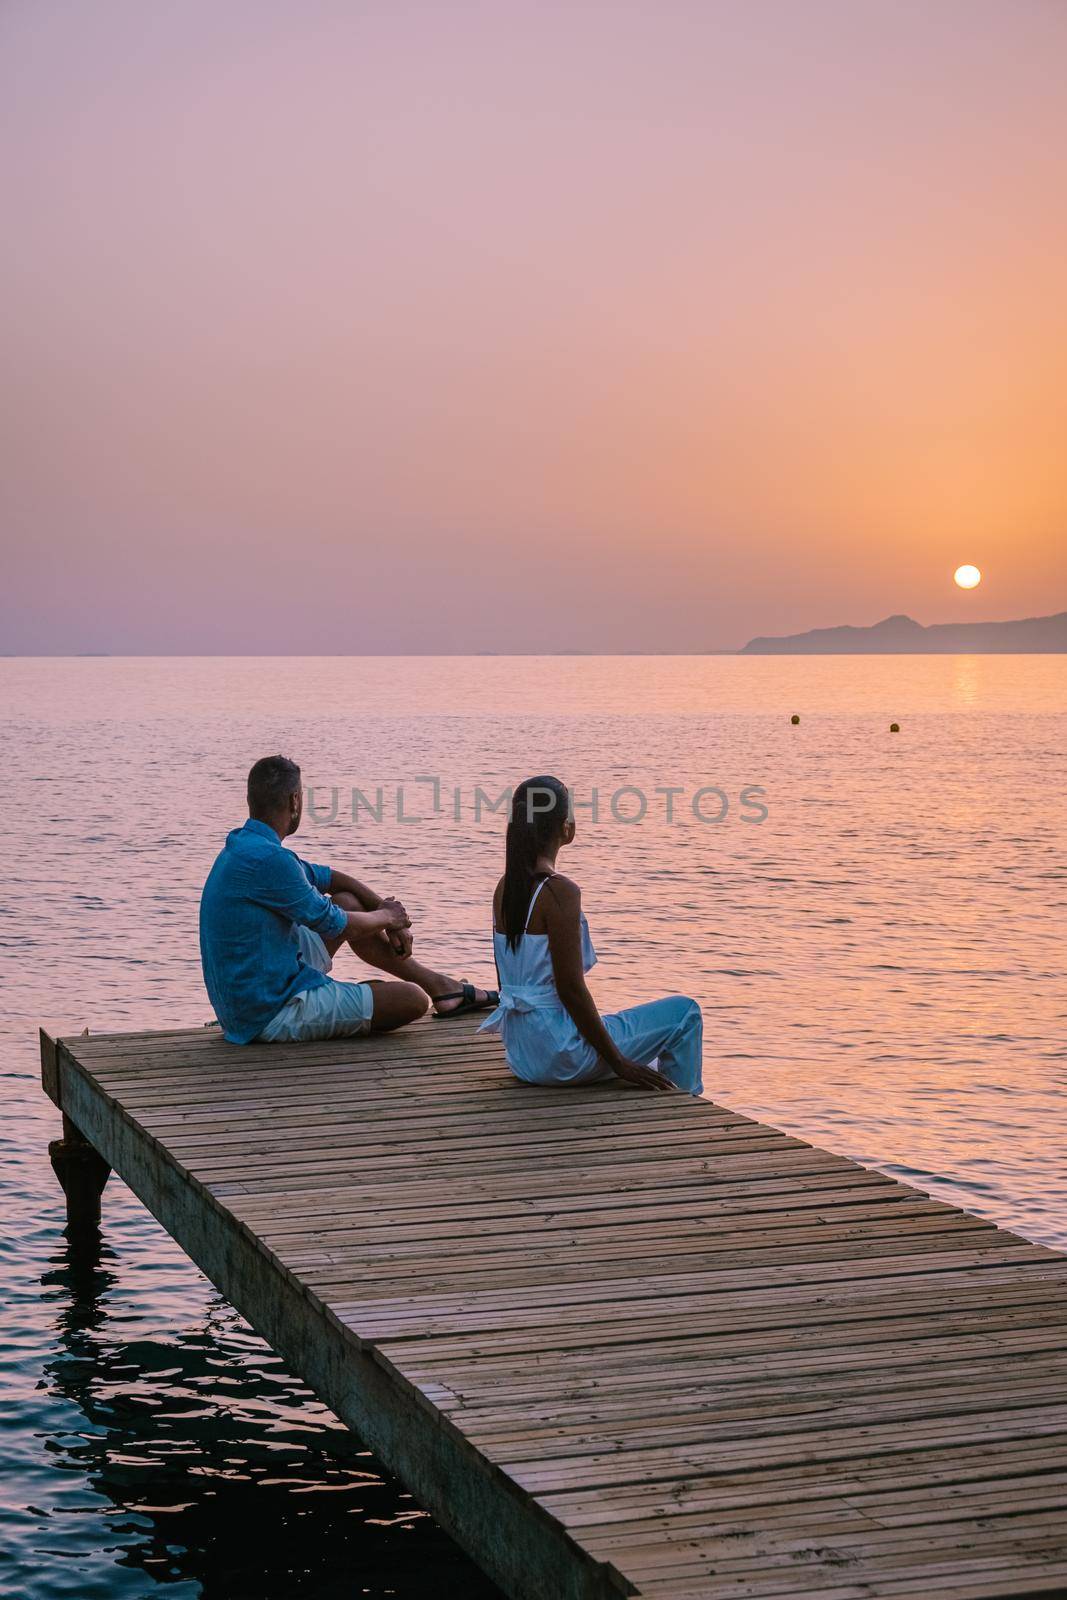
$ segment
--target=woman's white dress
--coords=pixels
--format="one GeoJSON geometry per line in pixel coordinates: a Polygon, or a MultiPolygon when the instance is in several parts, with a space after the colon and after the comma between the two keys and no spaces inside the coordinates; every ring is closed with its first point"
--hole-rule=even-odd
{"type": "MultiPolygon", "coordinates": [[[[574,1084],[612,1077],[613,1071],[582,1036],[556,990],[547,935],[527,932],[533,908],[547,877],[534,888],[523,933],[515,949],[509,947],[506,935],[494,930],[494,946],[500,986],[500,1003],[478,1030],[501,1033],[508,1066],[522,1080],[538,1084],[574,1084]]],[[[702,1092],[702,1019],[699,1005],[687,997],[674,995],[603,1017],[604,1025],[622,1054],[631,1060],[654,1065],[678,1087],[696,1095],[702,1092]]],[[[583,971],[588,972],[597,960],[584,913],[580,914],[583,971]]]]}

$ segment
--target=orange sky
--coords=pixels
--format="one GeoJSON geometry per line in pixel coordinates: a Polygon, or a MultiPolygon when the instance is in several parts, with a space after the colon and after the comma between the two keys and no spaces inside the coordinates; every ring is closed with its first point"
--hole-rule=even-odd
{"type": "Polygon", "coordinates": [[[188,0],[167,8],[133,0],[6,0],[0,11],[0,169],[7,226],[0,281],[4,366],[0,651],[124,651],[697,650],[741,645],[748,636],[908,612],[924,621],[1034,615],[1067,607],[1067,8],[1055,0],[499,0],[387,0],[188,0]],[[973,560],[987,576],[973,595],[953,589],[951,571],[973,560]]]}

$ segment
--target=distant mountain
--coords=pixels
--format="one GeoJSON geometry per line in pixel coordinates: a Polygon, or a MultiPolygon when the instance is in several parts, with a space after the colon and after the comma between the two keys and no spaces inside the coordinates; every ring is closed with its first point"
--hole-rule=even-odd
{"type": "Polygon", "coordinates": [[[893,615],[870,627],[841,626],[818,629],[790,636],[753,638],[742,648],[741,654],[944,654],[971,653],[1067,653],[1067,611],[1050,616],[1000,622],[923,625],[904,615],[893,615]]]}

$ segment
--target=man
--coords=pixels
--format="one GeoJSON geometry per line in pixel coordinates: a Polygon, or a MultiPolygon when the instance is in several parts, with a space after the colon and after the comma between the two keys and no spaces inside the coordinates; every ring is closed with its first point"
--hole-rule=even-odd
{"type": "Polygon", "coordinates": [[[248,822],[230,833],[207,878],[200,906],[200,942],[205,985],[226,1039],[236,1043],[307,1040],[395,1029],[422,1017],[431,1001],[440,1016],[485,1009],[497,1003],[497,996],[420,965],[413,957],[409,917],[400,901],[376,894],[353,877],[325,866],[305,863],[281,843],[298,828],[303,814],[300,767],[283,756],[270,756],[257,761],[248,775],[248,822]],[[328,976],[335,952],[345,944],[368,963],[398,981],[336,982],[328,976]]]}

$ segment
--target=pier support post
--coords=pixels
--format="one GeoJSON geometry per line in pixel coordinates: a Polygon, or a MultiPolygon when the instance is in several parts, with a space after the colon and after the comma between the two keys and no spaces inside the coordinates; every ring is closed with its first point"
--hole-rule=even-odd
{"type": "Polygon", "coordinates": [[[63,1119],[63,1138],[49,1142],[49,1155],[53,1168],[66,1196],[68,1234],[83,1233],[98,1229],[101,1213],[101,1195],[112,1169],[65,1113],[63,1119]]]}

